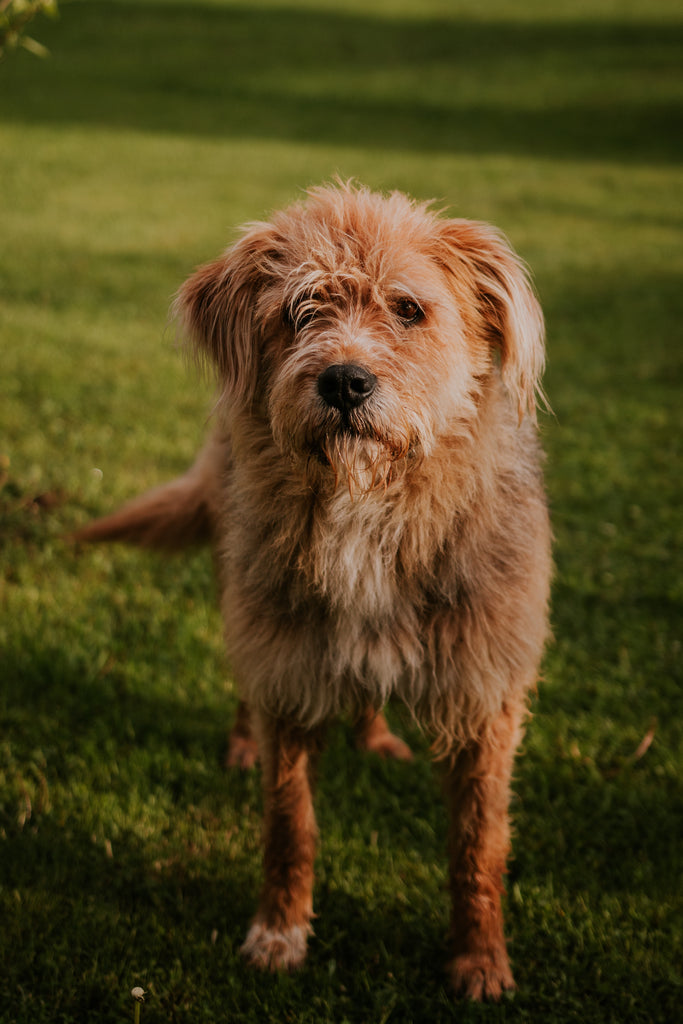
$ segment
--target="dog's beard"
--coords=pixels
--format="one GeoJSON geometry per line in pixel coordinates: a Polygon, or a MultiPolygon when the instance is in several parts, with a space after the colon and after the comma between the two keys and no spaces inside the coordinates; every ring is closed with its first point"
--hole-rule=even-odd
{"type": "Polygon", "coordinates": [[[307,422],[298,422],[294,430],[274,431],[278,445],[300,469],[313,487],[345,487],[352,499],[384,488],[403,475],[415,456],[418,445],[416,438],[406,429],[404,433],[395,428],[390,432],[383,430],[366,415],[356,410],[347,416],[342,416],[338,413],[315,417],[307,422]]]}
{"type": "Polygon", "coordinates": [[[378,435],[364,435],[345,430],[325,435],[313,449],[319,463],[327,466],[334,474],[334,485],[344,484],[352,498],[383,488],[403,473],[412,450],[407,438],[404,443],[390,442],[378,435]]]}
{"type": "Polygon", "coordinates": [[[322,402],[315,386],[317,371],[310,381],[299,383],[289,375],[282,374],[276,379],[269,401],[269,416],[272,435],[280,451],[287,456],[314,490],[345,488],[353,499],[381,489],[403,476],[409,467],[415,464],[415,456],[422,449],[424,422],[411,415],[395,393],[385,390],[379,401],[374,397],[359,407],[342,411],[322,402]]]}

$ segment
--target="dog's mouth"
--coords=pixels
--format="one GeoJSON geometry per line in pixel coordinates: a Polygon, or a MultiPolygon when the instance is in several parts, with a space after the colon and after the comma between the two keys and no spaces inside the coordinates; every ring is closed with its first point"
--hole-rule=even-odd
{"type": "Polygon", "coordinates": [[[382,488],[403,476],[421,447],[419,438],[404,410],[380,395],[374,378],[362,376],[358,367],[349,367],[355,374],[350,378],[348,368],[334,364],[322,389],[314,382],[315,392],[309,387],[302,387],[302,402],[291,403],[279,381],[271,397],[270,413],[275,442],[306,472],[310,486],[314,488],[345,487],[353,498],[382,488]],[[351,390],[348,395],[338,395],[336,389],[341,392],[344,386],[351,390]]]}
{"type": "Polygon", "coordinates": [[[351,496],[365,494],[387,486],[392,480],[401,475],[409,459],[415,455],[416,443],[409,439],[399,442],[383,435],[377,430],[358,422],[359,417],[350,416],[340,419],[339,425],[316,439],[309,447],[310,459],[323,468],[334,473],[335,486],[341,483],[346,485],[351,496]]]}
{"type": "Polygon", "coordinates": [[[382,438],[381,433],[373,423],[366,407],[350,409],[331,409],[325,406],[325,422],[323,428],[323,432],[326,436],[350,439],[368,439],[381,442],[382,438]]]}

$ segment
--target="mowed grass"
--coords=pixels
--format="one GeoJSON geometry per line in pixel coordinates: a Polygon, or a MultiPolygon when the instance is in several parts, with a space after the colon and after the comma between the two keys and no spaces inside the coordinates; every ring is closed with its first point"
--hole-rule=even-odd
{"type": "Polygon", "coordinates": [[[18,51],[0,66],[0,946],[0,1022],[132,1020],[132,986],[148,990],[141,1021],[411,1022],[466,1021],[671,1023],[681,1015],[683,831],[681,712],[682,498],[681,421],[683,16],[672,1],[473,0],[187,3],[63,3],[58,22],[36,21],[30,32],[52,50],[45,62],[18,51]],[[542,419],[556,547],[553,634],[516,779],[514,854],[508,879],[507,926],[519,991],[497,1008],[452,1003],[445,985],[445,820],[427,744],[398,708],[392,715],[419,755],[412,765],[382,763],[356,753],[347,722],[331,730],[317,803],[320,829],[315,931],[307,968],[295,977],[261,976],[243,967],[238,952],[259,887],[260,798],[258,774],[228,773],[223,766],[226,732],[236,700],[224,654],[208,552],[171,559],[119,548],[78,551],[63,541],[63,532],[185,468],[202,440],[212,391],[184,366],[166,317],[170,298],[189,271],[229,243],[235,224],[258,217],[335,174],[437,200],[456,214],[497,222],[532,267],[549,326],[547,389],[554,413],[542,419]]]}

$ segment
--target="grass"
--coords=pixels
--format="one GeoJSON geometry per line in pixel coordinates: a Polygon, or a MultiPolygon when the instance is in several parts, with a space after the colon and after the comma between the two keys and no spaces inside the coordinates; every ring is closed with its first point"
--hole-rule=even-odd
{"type": "Polygon", "coordinates": [[[51,58],[16,52],[0,66],[0,350],[0,963],[0,1023],[132,1020],[132,986],[148,990],[141,1021],[416,1022],[671,1022],[680,1015],[683,950],[681,731],[681,359],[682,17],[670,0],[604,0],[378,1],[178,3],[62,3],[60,21],[31,25],[51,58]],[[235,224],[259,216],[336,172],[381,188],[398,187],[500,225],[533,267],[548,321],[549,365],[546,383],[555,415],[542,421],[557,551],[552,643],[517,777],[515,856],[508,881],[507,922],[519,991],[497,1008],[452,1004],[443,984],[445,823],[425,741],[393,712],[420,755],[414,765],[384,764],[357,755],[344,722],[334,732],[322,766],[316,936],[306,971],[294,977],[264,977],[244,969],[237,954],[259,885],[259,777],[224,772],[225,731],[236,702],[223,655],[208,554],[169,560],[121,549],[76,553],[60,539],[65,530],[187,466],[203,435],[210,395],[181,362],[165,324],[170,296],[195,264],[223,248],[235,224]]]}

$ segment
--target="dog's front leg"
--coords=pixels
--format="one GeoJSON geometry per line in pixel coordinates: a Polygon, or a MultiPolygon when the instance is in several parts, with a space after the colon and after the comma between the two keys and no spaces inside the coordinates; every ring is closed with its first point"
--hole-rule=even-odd
{"type": "Polygon", "coordinates": [[[446,791],[450,814],[449,861],[452,910],[450,935],[453,957],[448,967],[455,992],[474,999],[499,999],[503,991],[515,988],[504,939],[501,897],[504,889],[503,881],[510,844],[508,811],[513,760],[520,737],[524,707],[519,705],[505,707],[499,717],[484,730],[479,738],[462,749],[450,762],[446,780],[446,791]]]}
{"type": "Polygon", "coordinates": [[[307,939],[311,931],[313,874],[317,835],[312,796],[312,778],[320,745],[319,736],[284,721],[263,715],[255,715],[263,776],[264,798],[264,881],[258,910],[241,951],[254,966],[273,970],[297,968],[305,960],[307,939]]]}

